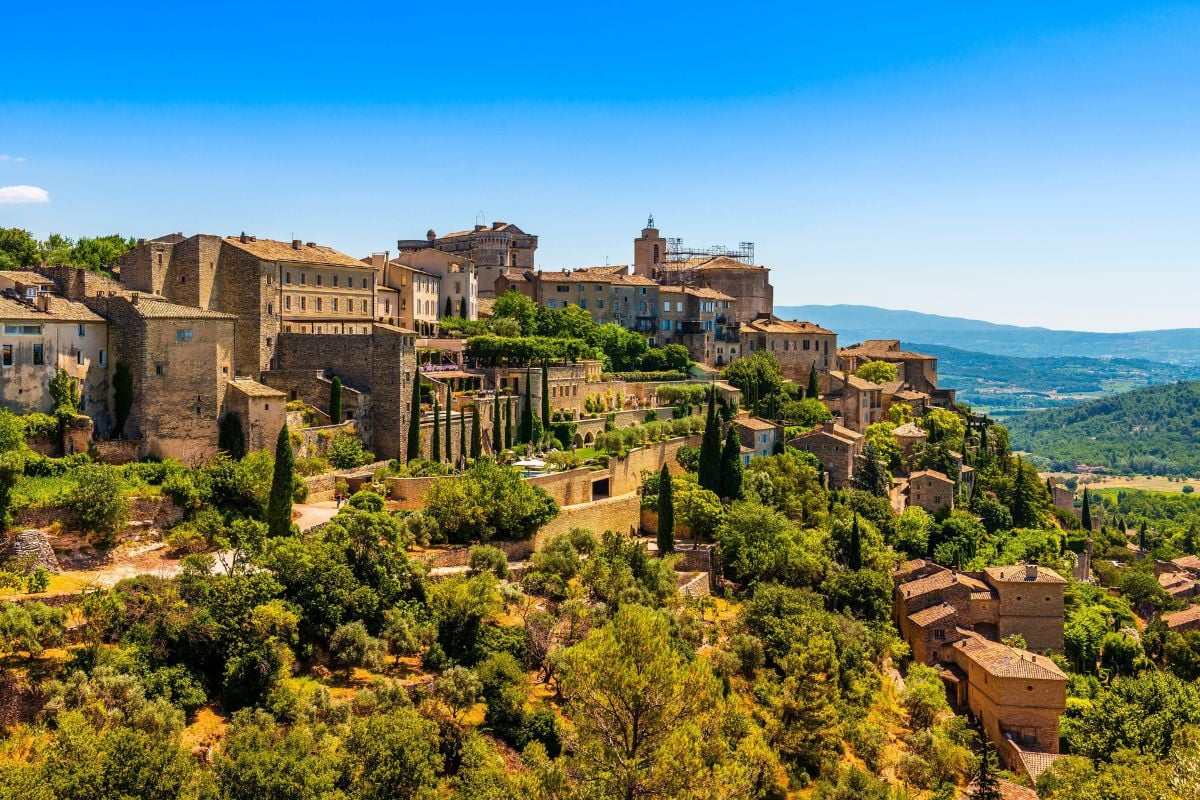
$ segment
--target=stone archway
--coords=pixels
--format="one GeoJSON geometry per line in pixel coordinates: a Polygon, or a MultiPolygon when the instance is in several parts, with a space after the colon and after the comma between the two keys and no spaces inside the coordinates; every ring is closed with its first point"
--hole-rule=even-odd
{"type": "Polygon", "coordinates": [[[584,438],[584,442],[585,446],[589,446],[594,443],[595,438],[592,432],[588,431],[584,438]]]}

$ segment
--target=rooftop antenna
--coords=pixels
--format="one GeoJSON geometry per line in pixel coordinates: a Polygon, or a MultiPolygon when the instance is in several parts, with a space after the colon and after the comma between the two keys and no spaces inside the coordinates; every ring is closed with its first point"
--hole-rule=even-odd
{"type": "Polygon", "coordinates": [[[484,224],[485,217],[483,211],[478,211],[476,217],[475,224],[478,225],[484,224]]]}
{"type": "Polygon", "coordinates": [[[651,229],[655,228],[655,223],[654,218],[652,212],[648,216],[647,228],[651,229]]]}

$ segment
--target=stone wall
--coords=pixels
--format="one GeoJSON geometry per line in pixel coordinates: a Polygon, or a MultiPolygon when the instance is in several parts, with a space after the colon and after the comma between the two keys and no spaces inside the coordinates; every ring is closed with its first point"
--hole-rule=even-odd
{"type": "Polygon", "coordinates": [[[592,490],[594,481],[603,480],[609,477],[608,470],[594,470],[585,466],[577,469],[526,478],[529,484],[542,488],[561,507],[591,502],[593,495],[592,490]]]}
{"type": "Polygon", "coordinates": [[[680,474],[683,470],[674,459],[681,446],[699,446],[702,437],[697,435],[689,437],[682,437],[663,442],[655,443],[630,451],[625,459],[610,458],[610,480],[609,495],[614,496],[637,491],[641,484],[641,473],[646,470],[660,470],[663,463],[667,463],[672,474],[680,474]]]}
{"type": "Polygon", "coordinates": [[[636,530],[639,521],[640,499],[637,495],[626,495],[596,501],[586,504],[561,508],[558,516],[541,527],[534,537],[535,548],[540,549],[549,538],[576,528],[587,528],[599,535],[606,531],[625,533],[632,529],[636,530]]]}
{"type": "MultiPolygon", "coordinates": [[[[182,510],[167,497],[154,497],[150,498],[130,498],[130,527],[148,527],[160,530],[165,530],[175,525],[183,516],[182,510]]],[[[68,509],[58,506],[38,506],[24,508],[17,514],[14,523],[15,527],[28,528],[46,528],[57,522],[70,530],[74,522],[68,509]]]]}
{"type": "Polygon", "coordinates": [[[143,444],[140,440],[95,440],[92,445],[95,453],[95,459],[101,463],[119,465],[130,463],[138,460],[138,456],[143,444]]]}

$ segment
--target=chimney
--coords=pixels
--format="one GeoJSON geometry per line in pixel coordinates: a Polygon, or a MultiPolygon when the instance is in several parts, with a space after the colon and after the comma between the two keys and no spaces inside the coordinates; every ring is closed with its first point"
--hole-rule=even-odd
{"type": "Polygon", "coordinates": [[[241,233],[239,238],[241,243],[247,243],[250,239],[244,231],[241,233]]]}
{"type": "Polygon", "coordinates": [[[492,230],[497,230],[508,223],[501,221],[494,221],[492,225],[492,230]]]}
{"type": "Polygon", "coordinates": [[[474,226],[474,230],[477,232],[479,231],[486,230],[488,226],[482,224],[478,224],[474,226]]]}
{"type": "Polygon", "coordinates": [[[294,250],[300,250],[302,243],[300,239],[292,239],[292,246],[294,250]]]}
{"type": "Polygon", "coordinates": [[[137,245],[140,246],[144,245],[146,241],[144,238],[139,238],[137,241],[137,245]]]}
{"type": "Polygon", "coordinates": [[[1038,566],[1035,564],[1026,564],[1026,579],[1032,581],[1038,579],[1038,566]]]}
{"type": "Polygon", "coordinates": [[[130,296],[130,303],[136,306],[139,302],[139,292],[132,292],[130,296]]]}
{"type": "Polygon", "coordinates": [[[36,298],[37,309],[42,312],[49,312],[50,308],[50,294],[41,291],[36,298]]]}
{"type": "Polygon", "coordinates": [[[307,241],[306,246],[310,248],[316,248],[317,246],[318,245],[314,242],[308,242],[307,241]]]}

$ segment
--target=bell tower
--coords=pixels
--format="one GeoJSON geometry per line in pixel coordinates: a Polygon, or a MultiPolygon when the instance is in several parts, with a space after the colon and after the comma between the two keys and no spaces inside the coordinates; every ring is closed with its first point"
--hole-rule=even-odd
{"type": "Polygon", "coordinates": [[[666,239],[662,237],[651,213],[648,219],[646,227],[641,231],[641,236],[634,240],[634,274],[652,278],[654,272],[666,259],[666,239]]]}

